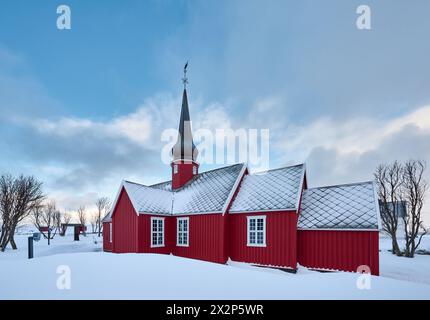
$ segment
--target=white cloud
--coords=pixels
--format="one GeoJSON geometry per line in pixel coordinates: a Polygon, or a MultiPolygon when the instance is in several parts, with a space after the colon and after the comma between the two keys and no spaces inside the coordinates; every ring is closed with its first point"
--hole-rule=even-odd
{"type": "MultiPolygon", "coordinates": [[[[310,187],[372,180],[374,170],[379,163],[387,163],[397,160],[403,161],[413,158],[423,160],[430,164],[430,106],[425,106],[407,114],[390,119],[384,119],[364,118],[347,120],[341,123],[329,118],[319,119],[303,126],[286,125],[283,139],[274,141],[274,151],[278,156],[277,161],[287,163],[293,159],[298,162],[306,160],[308,167],[308,175],[310,187]]],[[[424,220],[430,226],[430,194],[427,194],[427,203],[424,208],[424,220]]],[[[430,168],[429,166],[424,177],[430,182],[430,168]]]]}
{"type": "Polygon", "coordinates": [[[301,126],[287,123],[276,141],[273,142],[274,148],[278,151],[283,152],[287,158],[293,155],[298,158],[306,158],[312,150],[317,147],[321,147],[335,150],[340,154],[350,154],[354,153],[361,154],[377,148],[382,142],[403,129],[408,125],[413,125],[425,132],[430,133],[430,106],[426,106],[403,116],[392,119],[356,118],[340,122],[327,117],[318,119],[308,124],[301,126]]]}
{"type": "Polygon", "coordinates": [[[126,116],[122,116],[105,122],[76,118],[61,118],[56,120],[40,119],[26,121],[40,133],[54,135],[61,137],[69,137],[83,135],[86,131],[91,131],[99,135],[107,138],[118,137],[122,137],[141,145],[146,145],[151,137],[152,127],[152,117],[147,107],[141,107],[136,112],[126,116]]]}
{"type": "MultiPolygon", "coordinates": [[[[369,117],[353,118],[342,121],[329,117],[318,118],[306,124],[299,125],[287,119],[283,113],[286,104],[284,100],[274,97],[268,97],[255,102],[245,115],[241,113],[231,115],[231,106],[215,102],[206,104],[201,101],[190,101],[191,115],[193,122],[193,129],[208,129],[213,132],[217,129],[270,128],[270,140],[272,159],[270,166],[275,167],[286,163],[299,162],[307,160],[311,185],[323,185],[372,179],[372,173],[377,163],[412,157],[422,158],[430,163],[430,145],[424,141],[430,141],[430,106],[426,106],[400,116],[385,119],[369,117]]],[[[159,95],[153,98],[148,99],[134,112],[102,121],[81,118],[37,119],[26,119],[20,123],[35,129],[40,136],[54,137],[66,143],[75,143],[88,136],[92,139],[101,139],[106,141],[119,157],[114,159],[102,169],[105,174],[102,181],[92,181],[101,178],[93,170],[98,170],[100,158],[95,158],[92,153],[83,153],[81,157],[76,155],[78,165],[74,167],[60,162],[59,169],[46,164],[44,172],[51,177],[64,178],[67,183],[73,183],[72,177],[85,175],[96,186],[109,180],[110,188],[103,188],[104,192],[114,193],[117,186],[113,181],[122,179],[121,175],[128,170],[129,174],[139,180],[145,174],[153,182],[157,180],[155,172],[134,172],[135,162],[127,169],[121,161],[133,153],[133,157],[140,156],[138,150],[145,150],[148,157],[162,151],[161,131],[170,128],[177,128],[181,98],[168,95],[159,95]],[[128,144],[121,143],[125,139],[128,144]]],[[[66,200],[66,195],[58,194],[59,201],[70,206],[91,198],[93,188],[88,184],[80,193],[72,196],[67,192],[70,199],[66,200]]]]}

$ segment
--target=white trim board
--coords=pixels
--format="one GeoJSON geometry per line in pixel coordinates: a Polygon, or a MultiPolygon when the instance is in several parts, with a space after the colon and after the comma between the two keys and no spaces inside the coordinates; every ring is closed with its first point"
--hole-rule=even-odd
{"type": "Polygon", "coordinates": [[[267,247],[266,234],[267,225],[266,220],[267,215],[259,215],[257,216],[247,216],[247,247],[267,247]],[[261,244],[257,243],[257,235],[257,234],[262,231],[258,231],[257,226],[257,220],[259,220],[260,219],[264,220],[263,221],[263,231],[262,229],[263,235],[263,241],[265,241],[261,244]],[[250,228],[250,220],[255,220],[255,230],[253,231],[255,234],[255,241],[256,243],[251,243],[249,242],[250,228]]]}
{"type": "Polygon", "coordinates": [[[165,247],[165,218],[163,217],[151,217],[150,222],[150,247],[152,248],[156,248],[165,247]],[[162,221],[162,244],[153,244],[153,234],[155,233],[157,234],[157,238],[158,240],[158,235],[160,232],[158,228],[158,222],[157,223],[157,231],[154,232],[153,229],[153,221],[158,221],[162,221]]]}
{"type": "Polygon", "coordinates": [[[244,163],[242,168],[234,184],[226,201],[223,206],[222,211],[221,211],[223,215],[227,212],[228,207],[230,204],[236,192],[238,187],[240,187],[240,183],[242,180],[247,169],[247,164],[244,163]]]}
{"type": "MultiPolygon", "coordinates": [[[[189,217],[177,217],[176,220],[176,246],[181,247],[189,247],[190,237],[189,238],[190,230],[190,221],[189,217]],[[181,232],[183,235],[184,236],[186,234],[187,243],[185,244],[179,244],[179,221],[186,221],[187,223],[187,230],[186,232],[182,230],[181,232]]],[[[184,227],[184,224],[183,225],[184,227]]]]}
{"type": "Polygon", "coordinates": [[[296,208],[296,213],[299,213],[300,204],[302,199],[303,192],[304,178],[305,180],[306,170],[306,165],[307,164],[303,163],[303,170],[300,183],[299,186],[298,195],[297,193],[296,208]]]}
{"type": "Polygon", "coordinates": [[[229,214],[250,214],[269,213],[274,213],[279,212],[279,213],[287,211],[290,213],[294,213],[295,214],[297,213],[295,208],[289,208],[287,209],[268,209],[264,210],[246,211],[229,211],[229,214]]]}

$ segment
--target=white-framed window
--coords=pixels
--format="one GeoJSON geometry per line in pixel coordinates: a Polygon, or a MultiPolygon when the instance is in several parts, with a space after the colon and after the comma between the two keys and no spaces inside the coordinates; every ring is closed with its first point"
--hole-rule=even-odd
{"type": "Polygon", "coordinates": [[[177,218],[177,246],[189,246],[189,217],[185,217],[183,218],[177,218]]]}
{"type": "Polygon", "coordinates": [[[197,173],[197,167],[195,166],[193,166],[193,174],[196,175],[197,173]]]}
{"type": "Polygon", "coordinates": [[[109,242],[112,243],[112,223],[113,222],[109,223],[109,242]]]}
{"type": "Polygon", "coordinates": [[[256,247],[266,247],[266,216],[247,216],[247,246],[256,247]]]}
{"type": "Polygon", "coordinates": [[[151,247],[164,247],[164,218],[161,218],[151,217],[151,247]]]}
{"type": "Polygon", "coordinates": [[[178,165],[176,164],[174,164],[173,168],[174,174],[177,174],[178,172],[178,165]]]}

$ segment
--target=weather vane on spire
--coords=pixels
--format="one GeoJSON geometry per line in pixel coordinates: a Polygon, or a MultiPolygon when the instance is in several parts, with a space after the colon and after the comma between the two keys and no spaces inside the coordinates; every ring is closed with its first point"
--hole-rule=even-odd
{"type": "Polygon", "coordinates": [[[184,85],[184,89],[186,89],[186,85],[188,84],[188,79],[186,73],[187,73],[188,61],[187,61],[184,67],[184,76],[182,80],[184,85]]]}

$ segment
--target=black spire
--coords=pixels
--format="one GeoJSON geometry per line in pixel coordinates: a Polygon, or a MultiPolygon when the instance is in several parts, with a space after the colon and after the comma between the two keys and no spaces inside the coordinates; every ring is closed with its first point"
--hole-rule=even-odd
{"type": "Polygon", "coordinates": [[[188,63],[188,61],[184,68],[184,79],[183,77],[184,87],[182,101],[181,113],[178,132],[178,139],[175,145],[173,146],[172,151],[173,160],[188,160],[195,161],[197,157],[198,152],[192,138],[191,126],[187,94],[186,86],[187,82],[186,74],[188,63]]]}

